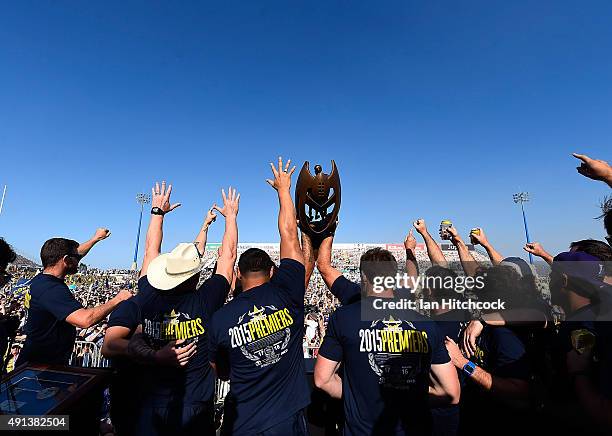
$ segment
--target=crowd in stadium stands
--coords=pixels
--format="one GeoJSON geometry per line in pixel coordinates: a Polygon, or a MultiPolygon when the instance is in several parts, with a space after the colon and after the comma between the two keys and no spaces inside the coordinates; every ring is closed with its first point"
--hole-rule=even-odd
{"type": "MultiPolygon", "coordinates": [[[[304,358],[316,358],[314,386],[343,405],[326,418],[326,434],[366,435],[371,434],[514,434],[521,432],[555,434],[611,434],[612,428],[612,209],[610,199],[602,205],[606,242],[592,239],[567,242],[568,251],[552,256],[536,241],[522,247],[538,259],[535,265],[499,253],[481,228],[474,228],[468,235],[451,225],[439,228],[440,244],[422,219],[416,219],[403,244],[335,244],[331,232],[315,247],[306,233],[299,239],[295,210],[290,192],[292,169],[280,159],[268,183],[278,192],[280,244],[238,244],[237,219],[240,196],[233,188],[222,192],[223,205],[211,207],[193,242],[180,244],[169,253],[160,254],[165,216],[181,205],[170,203],[172,187],[163,182],[152,189],[153,205],[140,271],[86,269],[78,263],[95,245],[111,235],[105,228],[83,243],[57,237],[46,241],[41,250],[42,268],[13,264],[16,257],[10,246],[0,238],[0,310],[3,320],[15,319],[15,331],[0,323],[5,373],[29,362],[92,367],[110,366],[116,371],[110,387],[110,416],[103,416],[102,434],[143,435],[221,434],[304,435],[315,411],[306,412],[312,398],[305,379],[304,358]],[[398,276],[435,279],[414,287],[380,285],[377,278],[398,276]],[[226,219],[222,244],[207,244],[207,231],[220,214],[226,219]],[[421,303],[407,309],[378,311],[381,303],[421,303]],[[469,278],[473,280],[463,291],[458,286],[469,278]]],[[[579,174],[612,186],[612,168],[606,162],[575,154],[580,161],[579,174]]]]}

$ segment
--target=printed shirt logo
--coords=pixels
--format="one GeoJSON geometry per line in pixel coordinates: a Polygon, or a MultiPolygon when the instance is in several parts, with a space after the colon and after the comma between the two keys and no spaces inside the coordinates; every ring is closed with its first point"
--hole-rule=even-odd
{"type": "Polygon", "coordinates": [[[370,366],[372,370],[379,378],[379,384],[387,388],[400,389],[409,389],[418,383],[417,378],[423,375],[424,371],[429,368],[429,362],[430,348],[427,333],[419,330],[409,321],[394,319],[391,315],[388,319],[376,320],[371,323],[370,328],[359,330],[360,344],[360,352],[367,353],[370,366]]]}
{"type": "Polygon", "coordinates": [[[170,313],[164,313],[161,321],[156,319],[152,320],[144,318],[144,333],[150,340],[153,346],[157,348],[161,348],[168,342],[174,340],[185,340],[188,342],[197,342],[199,336],[204,335],[205,331],[201,317],[192,319],[190,315],[182,312],[178,312],[173,309],[170,313]]]}
{"type": "Polygon", "coordinates": [[[229,328],[228,332],[232,348],[239,348],[243,355],[259,367],[265,367],[277,363],[286,352],[291,336],[290,326],[295,322],[287,308],[278,309],[272,305],[260,307],[256,306],[239,317],[235,326],[229,328]]]}

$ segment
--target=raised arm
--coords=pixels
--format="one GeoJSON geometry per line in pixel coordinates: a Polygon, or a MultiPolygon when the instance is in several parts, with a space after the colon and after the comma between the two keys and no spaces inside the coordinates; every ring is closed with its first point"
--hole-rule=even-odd
{"type": "Polygon", "coordinates": [[[332,249],[334,236],[330,235],[324,239],[319,247],[316,265],[327,287],[331,289],[333,284],[338,277],[342,276],[341,272],[332,266],[332,249]]]}
{"type": "Polygon", "coordinates": [[[541,244],[537,242],[528,243],[522,248],[526,251],[534,255],[543,259],[547,264],[552,265],[553,261],[553,256],[545,250],[541,244]]]}
{"type": "Polygon", "coordinates": [[[478,227],[479,234],[471,233],[470,236],[471,241],[475,244],[479,244],[486,250],[489,257],[493,265],[497,265],[501,263],[503,259],[503,256],[495,250],[495,249],[488,240],[483,229],[478,227]]]}
{"type": "Polygon", "coordinates": [[[457,249],[459,256],[461,264],[466,275],[471,277],[475,276],[477,270],[479,265],[472,255],[469,251],[466,245],[460,237],[456,228],[453,226],[447,229],[447,230],[451,236],[451,241],[457,249]]]}
{"type": "Polygon", "coordinates": [[[424,219],[417,219],[413,224],[418,233],[422,236],[426,245],[428,256],[433,266],[434,265],[438,265],[447,268],[448,264],[439,246],[435,241],[428,231],[424,219]]]}
{"type": "Polygon", "coordinates": [[[606,161],[593,159],[586,155],[573,153],[573,156],[581,161],[581,164],[575,169],[582,175],[593,180],[602,181],[608,184],[608,186],[612,188],[612,167],[606,161]]]}
{"type": "Polygon", "coordinates": [[[305,270],[305,287],[308,288],[309,281],[312,274],[314,270],[316,260],[318,256],[318,250],[313,247],[312,241],[309,235],[300,231],[301,235],[301,242],[302,250],[304,258],[305,270]]]}
{"type": "Polygon", "coordinates": [[[170,205],[170,197],[172,190],[172,185],[169,185],[166,190],[166,182],[162,181],[161,188],[157,181],[152,190],[152,210],[156,208],[160,209],[162,214],[152,214],[147,232],[145,244],[145,252],[143,262],[140,273],[140,277],[146,276],[149,263],[159,255],[161,250],[161,245],[163,237],[163,225],[164,215],[182,205],[178,203],[170,205]]]}
{"type": "Polygon", "coordinates": [[[416,257],[416,239],[414,238],[412,228],[404,241],[404,245],[406,253],[406,273],[408,277],[412,277],[412,284],[416,283],[418,276],[419,272],[418,267],[418,263],[416,257]]]}
{"type": "Polygon", "coordinates": [[[214,212],[214,205],[208,211],[203,224],[200,229],[194,241],[197,246],[198,250],[200,254],[204,254],[206,246],[208,230],[210,226],[216,219],[216,215],[214,212]]]}
{"type": "Polygon", "coordinates": [[[284,167],[281,156],[278,159],[278,169],[271,162],[270,165],[274,176],[274,180],[269,179],[265,180],[277,191],[280,205],[278,220],[278,225],[280,236],[280,259],[289,258],[304,264],[304,258],[298,237],[296,213],[290,191],[291,185],[291,176],[295,170],[295,166],[289,170],[291,160],[288,160],[284,167]]]}
{"type": "Polygon", "coordinates": [[[234,273],[234,267],[237,256],[238,230],[237,223],[237,218],[240,196],[233,187],[229,187],[227,195],[222,189],[223,207],[218,207],[215,203],[212,207],[225,217],[225,228],[221,248],[217,262],[216,273],[224,276],[231,285],[234,273]]]}
{"type": "Polygon", "coordinates": [[[103,228],[98,228],[95,232],[93,237],[87,241],[79,245],[77,249],[78,253],[81,258],[87,255],[93,246],[99,242],[109,237],[111,233],[109,229],[103,228]]]}

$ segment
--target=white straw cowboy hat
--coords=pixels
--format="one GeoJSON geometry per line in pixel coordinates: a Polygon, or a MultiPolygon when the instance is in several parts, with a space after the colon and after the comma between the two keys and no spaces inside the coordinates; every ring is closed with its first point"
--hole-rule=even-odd
{"type": "Polygon", "coordinates": [[[194,243],[181,243],[170,252],[160,255],[151,261],[148,267],[147,276],[149,283],[155,288],[162,290],[169,290],[174,288],[200,272],[204,265],[203,261],[199,252],[194,243]]]}

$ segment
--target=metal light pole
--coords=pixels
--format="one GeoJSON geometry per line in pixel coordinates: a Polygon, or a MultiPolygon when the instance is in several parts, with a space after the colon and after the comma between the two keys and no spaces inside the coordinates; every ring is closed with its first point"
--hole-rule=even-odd
{"type": "Polygon", "coordinates": [[[7,186],[8,185],[4,185],[4,187],[1,200],[0,201],[0,215],[2,212],[3,206],[6,194],[7,186]]]}
{"type": "MultiPolygon", "coordinates": [[[[521,206],[522,213],[524,225],[526,239],[527,243],[531,242],[529,234],[527,222],[524,207],[524,203],[529,201],[529,192],[520,192],[513,195],[513,199],[514,203],[519,203],[521,206]]],[[[529,258],[530,264],[533,264],[533,257],[531,253],[529,253],[529,258]]]]}
{"type": "Polygon", "coordinates": [[[137,266],[137,260],[141,227],[142,217],[143,213],[144,205],[150,203],[151,199],[149,194],[139,193],[136,196],[136,200],[140,207],[140,213],[138,227],[136,242],[134,256],[132,265],[131,270],[136,272],[137,266]]]}

